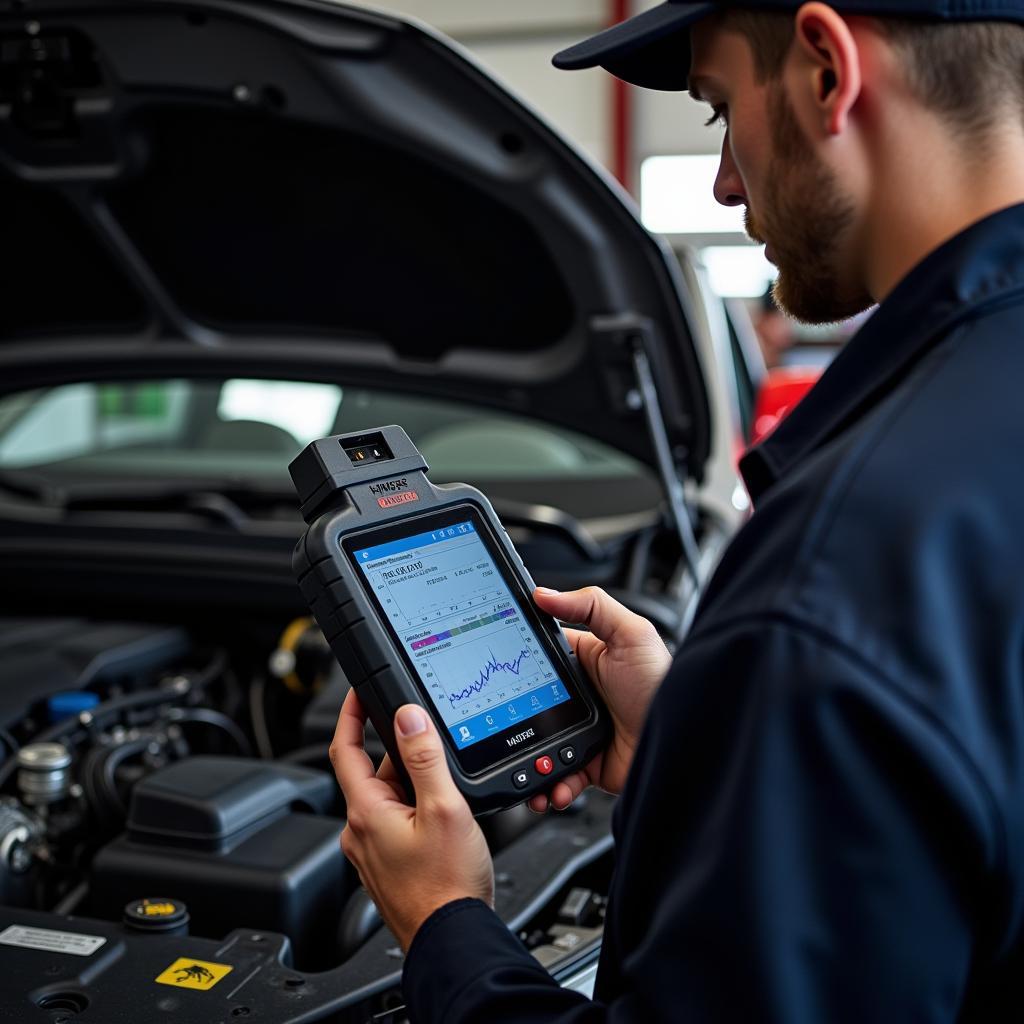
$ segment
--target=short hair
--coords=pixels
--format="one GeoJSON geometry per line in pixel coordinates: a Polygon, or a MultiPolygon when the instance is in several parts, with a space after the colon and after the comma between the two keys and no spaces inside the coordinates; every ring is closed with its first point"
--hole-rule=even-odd
{"type": "MultiPolygon", "coordinates": [[[[945,116],[956,127],[971,135],[995,126],[1005,110],[999,97],[1014,105],[1024,118],[1024,25],[994,21],[943,23],[897,18],[875,18],[875,24],[903,58],[907,83],[913,95],[924,105],[945,116]]],[[[751,45],[757,78],[764,82],[779,78],[793,39],[794,19],[791,13],[732,8],[723,14],[722,26],[742,34],[751,45]]]]}

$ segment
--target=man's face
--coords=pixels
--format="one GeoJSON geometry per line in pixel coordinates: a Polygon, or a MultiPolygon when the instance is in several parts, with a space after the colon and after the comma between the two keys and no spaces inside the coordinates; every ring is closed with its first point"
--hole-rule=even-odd
{"type": "Polygon", "coordinates": [[[851,249],[856,229],[857,209],[834,170],[823,160],[803,130],[786,93],[785,78],[767,83],[757,81],[750,45],[741,34],[723,29],[716,19],[707,19],[692,30],[693,59],[690,90],[709,103],[727,126],[714,196],[725,205],[746,205],[745,226],[752,240],[767,243],[766,255],[780,270],[774,294],[779,306],[804,323],[824,323],[848,318],[872,305],[860,276],[852,271],[851,249]]]}

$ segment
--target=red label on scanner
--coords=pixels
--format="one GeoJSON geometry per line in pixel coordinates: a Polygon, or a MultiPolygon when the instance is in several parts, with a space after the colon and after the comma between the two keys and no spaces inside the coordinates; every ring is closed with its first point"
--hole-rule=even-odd
{"type": "Polygon", "coordinates": [[[407,491],[401,493],[385,497],[377,498],[377,504],[383,509],[400,505],[418,500],[418,494],[414,491],[407,491]]]}

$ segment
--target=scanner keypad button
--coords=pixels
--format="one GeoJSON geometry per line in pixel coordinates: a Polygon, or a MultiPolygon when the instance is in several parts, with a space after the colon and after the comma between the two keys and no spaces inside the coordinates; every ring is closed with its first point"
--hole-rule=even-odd
{"type": "Polygon", "coordinates": [[[546,755],[537,758],[535,762],[535,768],[538,773],[542,775],[548,775],[554,770],[554,763],[551,757],[546,755]]]}
{"type": "Polygon", "coordinates": [[[529,774],[527,770],[522,769],[515,772],[512,777],[513,785],[518,789],[522,789],[529,785],[529,774]]]}

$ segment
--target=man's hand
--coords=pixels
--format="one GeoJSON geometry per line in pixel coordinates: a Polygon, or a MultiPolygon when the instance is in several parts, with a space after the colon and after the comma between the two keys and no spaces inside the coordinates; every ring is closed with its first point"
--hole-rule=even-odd
{"type": "MultiPolygon", "coordinates": [[[[590,784],[617,795],[623,787],[650,703],[671,662],[671,655],[651,622],[630,611],[599,588],[589,587],[577,591],[561,593],[543,588],[535,589],[534,599],[542,610],[564,621],[585,623],[592,632],[566,630],[567,637],[581,665],[605,701],[613,722],[613,735],[609,746],[580,771],[563,779],[552,788],[549,801],[557,809],[564,809],[590,784]]],[[[528,802],[534,811],[545,811],[549,797],[538,795],[528,802]]]]}
{"type": "Polygon", "coordinates": [[[395,731],[401,757],[415,790],[416,808],[407,805],[394,767],[387,758],[376,774],[363,746],[366,716],[353,689],[344,702],[329,755],[347,803],[347,825],[341,836],[341,846],[403,950],[407,950],[418,928],[434,910],[457,898],[474,897],[493,904],[493,868],[485,838],[451,777],[441,740],[428,714],[418,705],[405,705],[396,712],[395,731]]]}

